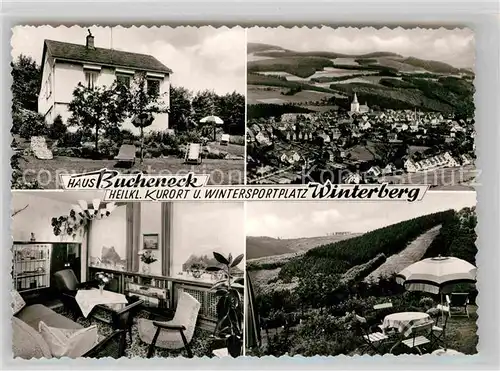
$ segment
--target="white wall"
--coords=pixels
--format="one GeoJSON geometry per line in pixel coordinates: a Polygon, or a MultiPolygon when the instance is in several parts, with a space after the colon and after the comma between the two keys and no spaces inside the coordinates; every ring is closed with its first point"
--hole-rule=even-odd
{"type": "Polygon", "coordinates": [[[45,57],[45,61],[41,61],[44,65],[43,73],[41,83],[38,100],[38,112],[45,116],[45,120],[48,124],[53,122],[53,117],[55,117],[51,111],[55,101],[55,77],[53,65],[53,61],[48,52],[47,52],[45,57]],[[52,83],[52,92],[48,91],[47,87],[47,82],[50,76],[52,83]]]}
{"type": "Polygon", "coordinates": [[[12,237],[13,241],[20,242],[30,241],[31,233],[34,233],[37,242],[43,242],[53,243],[64,242],[74,242],[81,243],[81,260],[82,264],[81,271],[81,278],[84,282],[86,278],[86,259],[87,255],[86,246],[86,235],[79,234],[74,238],[70,236],[55,236],[51,224],[51,218],[68,215],[71,208],[71,204],[67,202],[63,202],[43,197],[43,192],[40,192],[40,196],[34,194],[30,192],[20,191],[14,191],[12,194],[12,212],[23,208],[28,205],[26,209],[15,215],[12,219],[12,237]]]}
{"type": "MultiPolygon", "coordinates": [[[[55,65],[53,76],[54,77],[52,98],[47,101],[44,97],[42,100],[42,93],[39,97],[39,112],[45,114],[54,105],[54,110],[47,119],[47,123],[51,124],[57,115],[61,115],[63,122],[67,121],[71,114],[68,110],[67,104],[72,100],[72,95],[75,88],[79,82],[85,84],[85,75],[82,64],[74,63],[68,63],[59,61],[55,65]]],[[[114,68],[102,67],[97,80],[97,84],[103,86],[108,86],[112,85],[116,78],[114,68]]],[[[144,130],[145,132],[156,131],[163,131],[168,129],[168,114],[157,114],[152,125],[144,130]]],[[[170,77],[166,75],[160,85],[160,93],[165,94],[164,103],[170,108],[170,99],[169,95],[170,87],[170,77]]],[[[130,120],[126,120],[122,126],[125,129],[129,129],[135,134],[139,134],[140,131],[131,124],[130,120]]]]}

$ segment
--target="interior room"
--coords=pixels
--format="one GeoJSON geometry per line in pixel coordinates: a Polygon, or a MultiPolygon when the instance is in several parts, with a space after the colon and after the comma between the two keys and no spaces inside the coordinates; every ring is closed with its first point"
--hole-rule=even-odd
{"type": "Polygon", "coordinates": [[[13,265],[12,309],[14,317],[14,355],[24,358],[59,356],[117,357],[221,356],[239,356],[243,334],[243,279],[245,239],[244,204],[237,202],[128,202],[114,203],[104,202],[102,193],[93,191],[49,192],[13,191],[12,207],[13,265]],[[97,340],[87,347],[80,345],[80,350],[68,349],[55,351],[43,328],[46,324],[53,332],[59,329],[73,329],[80,332],[90,328],[97,332],[97,340]],[[47,342],[33,349],[32,337],[47,342]],[[236,298],[230,305],[224,304],[231,294],[236,298]],[[52,326],[47,323],[49,317],[54,319],[52,326]]]}

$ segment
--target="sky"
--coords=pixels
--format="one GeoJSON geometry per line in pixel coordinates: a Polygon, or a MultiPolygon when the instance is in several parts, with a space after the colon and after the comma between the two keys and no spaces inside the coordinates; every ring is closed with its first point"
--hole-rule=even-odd
{"type": "Polygon", "coordinates": [[[246,235],[251,236],[264,236],[278,238],[293,238],[325,236],[329,233],[340,232],[363,233],[389,225],[431,213],[453,209],[459,210],[465,207],[471,207],[476,205],[476,192],[466,192],[454,191],[452,192],[427,192],[423,199],[412,203],[396,201],[376,202],[324,202],[248,202],[246,208],[246,235]]]}
{"type": "MultiPolygon", "coordinates": [[[[173,86],[182,86],[191,90],[196,91],[208,89],[220,94],[230,93],[236,91],[243,94],[246,89],[245,85],[246,63],[246,42],[244,29],[222,27],[217,29],[212,27],[156,27],[148,28],[143,26],[130,28],[114,27],[112,33],[110,27],[91,27],[90,29],[95,38],[94,42],[96,47],[111,48],[111,39],[113,49],[152,55],[168,67],[174,71],[171,77],[173,86]]],[[[11,41],[13,58],[17,58],[20,54],[29,55],[39,63],[41,62],[44,39],[49,39],[85,45],[87,29],[82,27],[18,26],[13,29],[13,36],[11,41]]]]}
{"type": "Polygon", "coordinates": [[[474,32],[469,29],[425,29],[419,28],[405,29],[401,28],[391,29],[387,28],[377,29],[370,27],[361,28],[345,27],[335,29],[327,27],[309,29],[296,27],[289,29],[281,27],[272,29],[255,27],[247,31],[248,42],[256,42],[280,46],[284,48],[299,51],[327,51],[351,54],[360,54],[378,51],[394,52],[401,55],[444,62],[459,68],[474,68],[475,51],[474,32]]]}

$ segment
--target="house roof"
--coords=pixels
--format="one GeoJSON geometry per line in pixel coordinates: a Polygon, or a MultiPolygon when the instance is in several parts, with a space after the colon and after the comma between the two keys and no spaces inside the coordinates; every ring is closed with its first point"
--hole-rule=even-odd
{"type": "Polygon", "coordinates": [[[128,52],[117,50],[102,48],[98,48],[90,49],[83,45],[57,41],[51,40],[45,40],[43,54],[44,59],[47,49],[51,56],[55,58],[114,66],[132,68],[146,71],[166,73],[172,73],[172,70],[163,64],[153,56],[149,55],[128,52]]]}

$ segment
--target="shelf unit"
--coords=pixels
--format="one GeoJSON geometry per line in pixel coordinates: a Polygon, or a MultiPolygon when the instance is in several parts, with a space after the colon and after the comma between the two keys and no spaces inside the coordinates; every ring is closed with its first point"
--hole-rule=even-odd
{"type": "Polygon", "coordinates": [[[48,244],[32,242],[28,243],[13,243],[13,269],[12,273],[13,281],[13,287],[19,292],[28,292],[48,288],[50,287],[51,265],[50,266],[51,256],[52,244],[48,244]]]}

